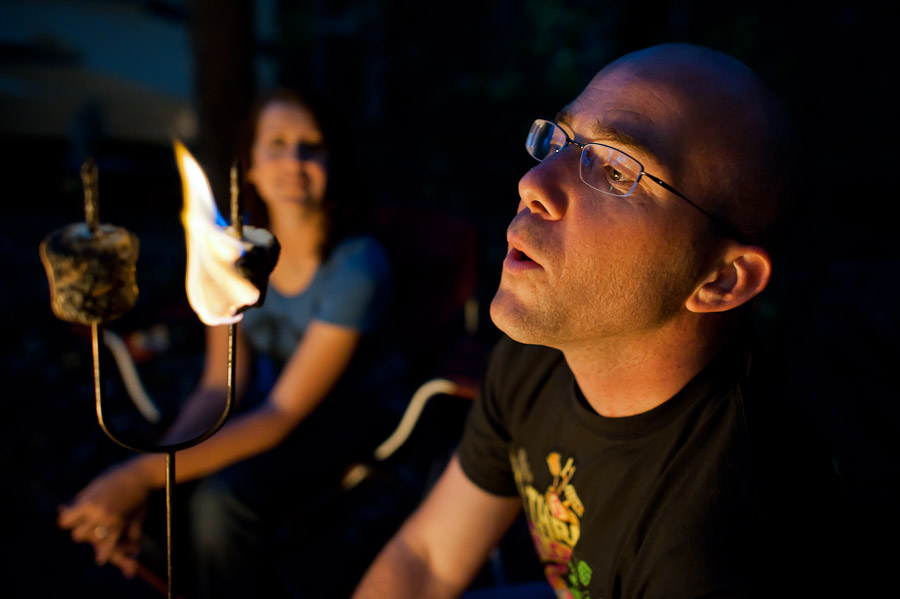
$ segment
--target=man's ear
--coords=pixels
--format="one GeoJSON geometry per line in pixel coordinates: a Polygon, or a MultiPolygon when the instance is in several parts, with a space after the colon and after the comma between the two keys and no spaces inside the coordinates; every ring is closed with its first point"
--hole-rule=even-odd
{"type": "Polygon", "coordinates": [[[711,273],[695,290],[687,300],[685,306],[690,312],[701,313],[722,312],[733,309],[749,301],[765,289],[769,281],[771,273],[771,257],[762,247],[733,243],[725,253],[718,269],[711,273]]]}

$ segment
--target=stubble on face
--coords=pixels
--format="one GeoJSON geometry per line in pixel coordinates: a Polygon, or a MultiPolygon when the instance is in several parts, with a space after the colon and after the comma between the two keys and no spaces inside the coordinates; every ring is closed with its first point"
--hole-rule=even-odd
{"type": "MultiPolygon", "coordinates": [[[[556,223],[542,221],[525,210],[516,216],[510,226],[532,251],[543,260],[543,269],[522,275],[504,272],[490,307],[490,315],[496,326],[516,341],[562,348],[570,344],[608,340],[638,335],[664,325],[685,309],[684,304],[700,278],[707,262],[707,236],[699,234],[686,245],[666,236],[653,236],[648,232],[644,242],[634,246],[634,237],[626,239],[604,238],[602,227],[593,231],[593,239],[576,238],[556,223]]],[[[611,196],[601,196],[597,202],[625,201],[611,196]]]]}

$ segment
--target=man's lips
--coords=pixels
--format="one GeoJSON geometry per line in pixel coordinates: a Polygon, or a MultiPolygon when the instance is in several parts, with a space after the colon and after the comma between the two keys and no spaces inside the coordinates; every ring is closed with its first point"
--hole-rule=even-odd
{"type": "Polygon", "coordinates": [[[509,249],[503,263],[504,270],[514,272],[518,272],[536,269],[541,269],[542,267],[528,252],[528,248],[519,239],[508,236],[509,249]]]}

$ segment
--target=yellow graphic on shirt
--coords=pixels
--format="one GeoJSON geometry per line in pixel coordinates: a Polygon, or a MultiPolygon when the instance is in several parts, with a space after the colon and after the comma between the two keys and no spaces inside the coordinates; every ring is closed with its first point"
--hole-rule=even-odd
{"type": "Polygon", "coordinates": [[[543,494],[534,487],[534,477],[529,465],[527,453],[523,447],[509,454],[517,487],[523,500],[530,531],[539,557],[545,568],[546,577],[560,599],[588,599],[590,595],[586,587],[591,577],[590,567],[582,560],[576,565],[571,563],[572,552],[581,535],[580,520],[584,512],[584,507],[571,481],[576,469],[574,458],[570,457],[563,463],[561,455],[557,452],[550,453],[546,458],[546,463],[553,480],[543,494]]]}

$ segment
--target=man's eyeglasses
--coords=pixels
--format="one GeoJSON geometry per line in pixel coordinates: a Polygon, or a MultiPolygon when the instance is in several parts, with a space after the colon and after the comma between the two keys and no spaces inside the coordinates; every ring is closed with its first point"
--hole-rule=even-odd
{"type": "Polygon", "coordinates": [[[681,198],[706,216],[729,236],[739,241],[743,238],[735,229],[716,218],[663,180],[645,171],[641,163],[626,153],[613,147],[599,143],[589,143],[585,144],[572,140],[560,126],[548,120],[536,119],[532,125],[526,141],[526,148],[529,154],[537,160],[542,161],[572,144],[582,148],[579,166],[580,177],[585,184],[594,189],[603,193],[619,197],[629,196],[637,186],[641,178],[645,176],[657,184],[681,198]]]}

